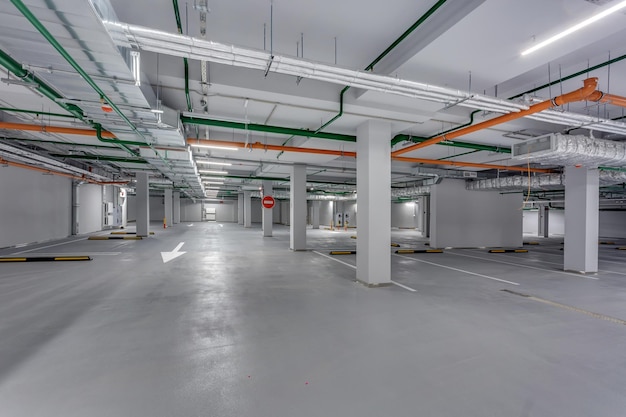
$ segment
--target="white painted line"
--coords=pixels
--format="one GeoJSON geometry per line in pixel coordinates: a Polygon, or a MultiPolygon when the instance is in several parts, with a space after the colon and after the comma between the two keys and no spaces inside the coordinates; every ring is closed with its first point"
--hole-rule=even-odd
{"type": "Polygon", "coordinates": [[[166,263],[183,255],[187,253],[185,252],[179,252],[179,251],[184,244],[186,242],[180,242],[173,251],[169,252],[161,252],[163,263],[166,263]]]}
{"type": "Polygon", "coordinates": [[[185,242],[180,242],[175,248],[172,252],[177,252],[181,249],[185,242]]]}
{"type": "MultiPolygon", "coordinates": [[[[321,256],[332,260],[352,268],[356,270],[358,268],[357,267],[353,265],[324,254],[317,251],[312,252],[321,256]]],[[[416,292],[418,291],[414,289],[399,283],[392,280],[391,283],[395,285],[405,289],[412,292],[416,292]]]]}
{"type": "Polygon", "coordinates": [[[484,261],[493,262],[511,265],[526,268],[549,272],[572,276],[579,278],[583,278],[595,280],[600,280],[596,277],[587,276],[582,274],[576,274],[568,272],[548,269],[530,266],[528,265],[502,261],[489,258],[486,258],[463,254],[448,252],[447,253],[452,255],[472,258],[479,259],[484,261]]]}
{"type": "Polygon", "coordinates": [[[122,253],[120,252],[94,252],[82,253],[79,252],[75,253],[36,253],[33,255],[48,256],[118,256],[122,253]]]}
{"type": "MultiPolygon", "coordinates": [[[[598,272],[610,274],[626,275],[626,273],[622,272],[613,271],[603,270],[598,270],[598,272]]],[[[543,260],[536,260],[541,263],[557,265],[562,267],[563,266],[563,262],[558,263],[554,262],[547,261],[543,260]]],[[[506,254],[504,255],[508,257],[513,255],[509,255],[506,254]]]]}
{"type": "Polygon", "coordinates": [[[405,289],[412,292],[417,292],[417,290],[392,280],[391,279],[391,283],[397,286],[405,289]]]}
{"type": "Polygon", "coordinates": [[[78,239],[51,245],[36,248],[28,250],[18,252],[14,253],[14,255],[26,253],[35,251],[48,248],[59,246],[76,242],[80,241],[85,240],[88,238],[86,237],[84,238],[78,239]]]}
{"type": "Polygon", "coordinates": [[[515,282],[509,281],[502,279],[481,274],[456,268],[427,261],[398,254],[394,254],[393,256],[401,257],[418,262],[429,264],[431,265],[464,273],[485,278],[492,280],[501,282],[506,283],[512,285],[521,285],[515,282]]]}
{"type": "Polygon", "coordinates": [[[353,265],[342,261],[327,255],[321,253],[317,251],[313,251],[313,253],[315,253],[321,256],[332,260],[345,265],[352,268],[356,270],[357,269],[356,266],[353,265]]]}

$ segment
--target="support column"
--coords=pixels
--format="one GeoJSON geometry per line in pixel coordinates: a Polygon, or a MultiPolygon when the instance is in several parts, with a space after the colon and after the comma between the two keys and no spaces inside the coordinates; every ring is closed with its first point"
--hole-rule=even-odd
{"type": "Polygon", "coordinates": [[[78,181],[72,181],[72,216],[71,235],[78,235],[80,231],[79,223],[80,193],[80,188],[81,183],[78,181]]]}
{"type": "Polygon", "coordinates": [[[391,242],[391,209],[390,205],[391,195],[391,160],[390,156],[391,148],[391,123],[374,120],[370,120],[357,127],[357,219],[358,229],[357,252],[357,280],[369,286],[389,285],[391,281],[391,258],[389,249],[391,242]]]}
{"type": "Polygon", "coordinates": [[[550,207],[546,205],[544,208],[544,238],[548,238],[549,236],[549,217],[550,207]]]}
{"type": "Polygon", "coordinates": [[[320,205],[321,205],[320,201],[312,201],[311,204],[311,218],[312,228],[315,229],[319,229],[320,223],[320,205]]]}
{"type": "Polygon", "coordinates": [[[136,230],[137,236],[145,237],[149,237],[150,214],[149,205],[149,175],[145,172],[136,172],[136,230]]]}
{"type": "Polygon", "coordinates": [[[577,168],[568,166],[565,170],[565,226],[564,269],[584,273],[595,273],[598,269],[599,207],[599,173],[597,169],[591,169],[584,167],[577,168]]]}
{"type": "Polygon", "coordinates": [[[251,228],[251,192],[249,191],[244,191],[244,228],[251,228]]]}
{"type": "MultiPolygon", "coordinates": [[[[262,228],[264,237],[272,237],[273,227],[273,208],[266,208],[262,207],[262,228]]],[[[273,192],[273,185],[272,181],[262,181],[263,192],[263,196],[272,196],[273,192]]]]}
{"type": "Polygon", "coordinates": [[[170,228],[173,224],[173,191],[170,189],[166,189],[164,192],[164,198],[165,220],[165,224],[170,228]]]}
{"type": "Polygon", "coordinates": [[[244,222],[244,194],[242,193],[238,193],[238,224],[243,226],[244,222]]]}
{"type": "Polygon", "coordinates": [[[307,213],[306,186],[306,166],[297,164],[292,166],[290,182],[290,249],[294,251],[306,250],[306,217],[307,213]]]}
{"type": "Polygon", "coordinates": [[[173,224],[177,224],[180,223],[181,219],[180,204],[180,193],[179,191],[175,191],[174,193],[173,191],[173,224]]]}
{"type": "Polygon", "coordinates": [[[542,237],[546,238],[549,237],[549,207],[540,205],[538,212],[538,237],[542,237]]]}

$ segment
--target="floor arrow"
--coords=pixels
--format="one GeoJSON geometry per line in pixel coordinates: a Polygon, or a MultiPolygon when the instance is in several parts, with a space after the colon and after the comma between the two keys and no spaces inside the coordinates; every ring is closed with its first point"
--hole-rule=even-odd
{"type": "Polygon", "coordinates": [[[161,252],[161,255],[164,263],[166,263],[180,256],[185,254],[187,252],[179,252],[179,251],[184,244],[184,242],[180,242],[173,251],[169,252],[161,252]]]}

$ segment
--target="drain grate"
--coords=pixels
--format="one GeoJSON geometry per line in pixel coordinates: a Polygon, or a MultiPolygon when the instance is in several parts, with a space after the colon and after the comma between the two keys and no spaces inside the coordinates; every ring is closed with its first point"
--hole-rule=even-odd
{"type": "Polygon", "coordinates": [[[538,302],[555,307],[584,314],[590,316],[594,318],[603,320],[622,325],[626,325],[626,320],[621,319],[605,315],[582,309],[575,307],[534,296],[506,289],[499,290],[500,291],[523,297],[538,302]]]}

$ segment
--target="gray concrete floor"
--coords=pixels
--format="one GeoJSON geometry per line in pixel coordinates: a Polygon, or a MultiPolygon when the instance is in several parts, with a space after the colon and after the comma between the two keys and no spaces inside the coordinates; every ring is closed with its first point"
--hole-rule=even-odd
{"type": "MultiPolygon", "coordinates": [[[[260,228],[246,229],[234,224],[198,223],[177,225],[164,231],[154,224],[156,235],[144,241],[101,241],[71,240],[0,251],[1,256],[26,251],[30,254],[92,254],[92,262],[0,264],[0,416],[96,416],[375,416],[568,416],[612,417],[626,415],[626,325],[612,319],[626,319],[626,251],[600,246],[600,273],[591,276],[563,273],[560,239],[538,239],[542,246],[528,246],[529,254],[488,254],[482,249],[450,250],[443,254],[392,255],[393,280],[417,292],[397,286],[369,289],[354,282],[356,256],[341,256],[341,263],[323,256],[330,249],[356,248],[355,231],[308,230],[310,251],[293,253],[288,250],[288,228],[276,226],[274,238],[262,238],[260,228]],[[159,253],[173,250],[182,241],[183,256],[164,264],[159,253]],[[503,288],[535,297],[526,297],[504,292],[503,288]]],[[[394,231],[392,240],[412,249],[426,247],[414,230],[394,231]]]]}

